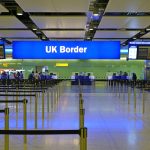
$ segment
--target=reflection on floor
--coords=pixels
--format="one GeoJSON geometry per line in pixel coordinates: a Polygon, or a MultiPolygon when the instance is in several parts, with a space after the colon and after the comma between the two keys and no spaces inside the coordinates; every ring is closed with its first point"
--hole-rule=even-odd
{"type": "MultiPolygon", "coordinates": [[[[143,108],[142,95],[141,91],[137,88],[136,95],[136,108],[135,105],[135,98],[134,94],[133,89],[129,89],[130,93],[130,102],[128,105],[128,92],[127,87],[118,87],[108,87],[107,83],[103,82],[98,82],[93,86],[82,86],[83,95],[85,110],[85,125],[88,129],[88,150],[150,150],[150,143],[149,145],[150,137],[150,103],[148,98],[150,93],[146,93],[144,97],[145,103],[145,111],[143,115],[143,108]]],[[[71,86],[69,82],[67,82],[61,87],[62,92],[58,100],[55,100],[51,97],[56,95],[49,95],[50,103],[49,105],[51,110],[47,113],[47,95],[45,95],[44,114],[44,120],[42,117],[42,95],[39,95],[38,104],[38,118],[37,129],[79,129],[79,114],[78,110],[79,104],[78,86],[71,86]]],[[[79,150],[79,135],[37,135],[39,136],[31,135],[27,135],[27,145],[23,145],[23,136],[15,135],[10,135],[10,150],[54,150],[79,150]]],[[[23,105],[19,103],[19,111],[18,115],[15,111],[16,109],[16,104],[9,104],[10,112],[10,129],[23,129],[23,105]]],[[[28,112],[27,115],[28,120],[27,125],[28,129],[35,129],[34,114],[34,98],[26,97],[29,101],[27,105],[28,112]]],[[[0,150],[4,150],[4,136],[0,134],[0,150]]],[[[3,129],[4,127],[4,114],[0,114],[0,128],[3,129]]],[[[0,109],[4,108],[6,104],[0,104],[0,109]]]]}

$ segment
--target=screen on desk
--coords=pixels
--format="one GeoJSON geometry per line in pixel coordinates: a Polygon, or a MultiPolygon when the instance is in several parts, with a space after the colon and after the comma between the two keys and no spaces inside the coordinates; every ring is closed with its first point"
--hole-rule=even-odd
{"type": "Polygon", "coordinates": [[[137,46],[130,46],[128,52],[128,59],[137,59],[137,46]]]}
{"type": "Polygon", "coordinates": [[[5,52],[4,45],[0,45],[0,59],[5,59],[5,52]]]}
{"type": "Polygon", "coordinates": [[[150,60],[150,46],[138,46],[138,48],[137,59],[150,60]]]}

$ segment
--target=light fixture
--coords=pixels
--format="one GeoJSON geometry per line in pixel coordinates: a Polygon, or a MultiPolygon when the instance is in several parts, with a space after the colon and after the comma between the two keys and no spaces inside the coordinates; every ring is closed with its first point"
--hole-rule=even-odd
{"type": "Polygon", "coordinates": [[[91,28],[88,30],[92,31],[95,29],[91,28]]]}
{"type": "Polygon", "coordinates": [[[134,37],[132,38],[135,40],[138,38],[134,37]]]}
{"type": "Polygon", "coordinates": [[[147,28],[146,31],[150,31],[150,28],[147,28]]]}
{"type": "Polygon", "coordinates": [[[18,16],[22,16],[23,14],[23,10],[22,12],[21,8],[17,8],[17,14],[18,16]]]}
{"type": "Polygon", "coordinates": [[[99,13],[94,13],[93,15],[96,17],[97,16],[99,16],[99,13]]]}
{"type": "Polygon", "coordinates": [[[42,39],[46,39],[46,37],[44,36],[42,36],[42,39]]]}
{"type": "Polygon", "coordinates": [[[87,39],[91,39],[91,37],[87,37],[87,39]]]}
{"type": "Polygon", "coordinates": [[[38,28],[33,28],[34,31],[38,30],[36,29],[38,28]]]}
{"type": "Polygon", "coordinates": [[[93,11],[93,16],[96,16],[94,17],[99,16],[99,11],[97,9],[93,11]]]}

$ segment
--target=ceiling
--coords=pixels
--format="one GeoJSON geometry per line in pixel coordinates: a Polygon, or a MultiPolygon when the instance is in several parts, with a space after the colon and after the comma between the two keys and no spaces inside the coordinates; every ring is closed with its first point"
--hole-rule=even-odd
{"type": "Polygon", "coordinates": [[[91,40],[95,41],[100,40],[120,40],[122,45],[127,45],[129,41],[138,40],[150,40],[150,1],[146,0],[81,0],[0,0],[0,37],[10,43],[15,40],[81,40],[91,40]],[[17,15],[20,11],[23,15],[17,15]]]}

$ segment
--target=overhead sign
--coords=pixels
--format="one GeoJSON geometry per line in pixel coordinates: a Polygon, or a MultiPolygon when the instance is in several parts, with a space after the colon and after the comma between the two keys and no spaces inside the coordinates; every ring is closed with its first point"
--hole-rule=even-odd
{"type": "Polygon", "coordinates": [[[133,42],[129,42],[129,44],[134,45],[150,45],[150,42],[146,41],[137,41],[139,42],[135,41],[136,42],[131,41],[133,42]]]}
{"type": "Polygon", "coordinates": [[[16,59],[120,59],[120,42],[118,41],[14,41],[13,44],[13,58],[16,59]]]}
{"type": "Polygon", "coordinates": [[[150,60],[150,42],[130,42],[129,47],[128,45],[129,50],[128,57],[130,59],[145,60],[150,60]]]}

